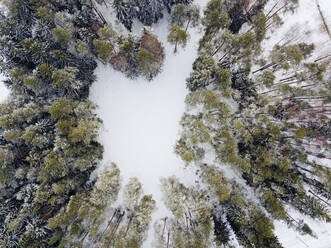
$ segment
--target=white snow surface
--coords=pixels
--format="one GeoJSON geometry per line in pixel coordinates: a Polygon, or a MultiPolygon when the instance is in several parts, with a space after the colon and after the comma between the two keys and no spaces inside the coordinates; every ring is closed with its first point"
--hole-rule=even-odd
{"type": "Polygon", "coordinates": [[[0,103],[4,102],[8,96],[9,95],[9,91],[7,87],[5,86],[3,82],[4,78],[1,74],[0,77],[0,103]]]}
{"type": "MultiPolygon", "coordinates": [[[[145,194],[152,194],[157,203],[157,210],[153,216],[153,222],[170,214],[162,202],[162,194],[160,190],[160,178],[176,175],[184,184],[193,184],[195,180],[195,173],[184,165],[180,158],[174,154],[174,145],[180,134],[180,119],[185,110],[184,100],[187,93],[185,81],[192,69],[192,64],[197,55],[198,42],[203,32],[196,29],[190,31],[191,36],[187,46],[184,50],[180,48],[178,54],[173,54],[173,47],[168,44],[166,40],[168,29],[167,14],[163,19],[151,27],[165,47],[166,55],[162,73],[157,76],[151,83],[143,79],[130,80],[121,73],[113,70],[110,66],[99,65],[96,71],[97,81],[92,86],[90,99],[98,105],[97,112],[104,122],[100,137],[100,141],[105,147],[104,158],[100,169],[110,161],[117,163],[121,171],[123,186],[130,177],[137,177],[142,184],[145,194]]],[[[288,228],[283,222],[275,221],[276,234],[285,248],[331,248],[331,224],[325,224],[291,212],[292,216],[299,219],[304,218],[305,222],[313,229],[319,239],[300,235],[294,230],[288,228]]],[[[314,29],[312,40],[316,41],[318,34],[316,25],[321,25],[316,6],[313,0],[300,0],[300,7],[296,13],[289,16],[289,21],[268,42],[274,43],[283,34],[296,23],[303,24],[305,28],[314,29]]],[[[100,9],[115,29],[124,29],[121,24],[116,23],[113,11],[109,9],[100,9]]],[[[331,0],[318,0],[326,17],[330,21],[331,0]]],[[[143,247],[148,248],[152,247],[153,234],[151,227],[148,239],[143,247]]],[[[133,25],[133,33],[140,34],[142,26],[138,22],[133,25]]],[[[198,0],[194,2],[203,8],[209,0],[198,0]]],[[[324,42],[328,37],[324,35],[318,40],[324,42]]]]}
{"type": "MultiPolygon", "coordinates": [[[[162,72],[151,82],[139,78],[135,80],[128,79],[120,72],[114,70],[109,66],[99,65],[96,70],[97,80],[91,88],[91,100],[98,105],[97,113],[103,121],[103,127],[100,139],[105,149],[102,165],[110,161],[115,162],[120,168],[123,185],[132,177],[137,177],[143,185],[144,194],[152,194],[157,205],[157,209],[153,216],[153,222],[170,214],[162,202],[162,194],[160,190],[160,178],[174,175],[186,184],[193,184],[195,180],[195,172],[185,167],[183,161],[174,154],[174,145],[180,134],[180,127],[179,122],[185,110],[184,99],[188,92],[186,88],[186,79],[192,70],[192,64],[197,56],[198,42],[203,33],[197,29],[190,30],[190,38],[185,49],[179,48],[177,54],[173,54],[174,47],[167,43],[168,25],[168,16],[166,13],[164,18],[151,28],[165,48],[166,57],[164,63],[162,72]]],[[[148,238],[143,247],[152,247],[153,234],[151,227],[148,238]]],[[[141,31],[142,25],[135,24],[133,31],[138,35],[141,31]]],[[[208,0],[199,0],[200,5],[206,4],[208,0]]],[[[114,27],[118,27],[111,18],[110,21],[114,27]]]]}

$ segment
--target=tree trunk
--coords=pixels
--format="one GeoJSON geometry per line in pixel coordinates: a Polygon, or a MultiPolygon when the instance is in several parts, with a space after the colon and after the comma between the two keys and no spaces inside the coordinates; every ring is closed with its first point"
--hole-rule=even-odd
{"type": "Polygon", "coordinates": [[[174,53],[178,52],[177,51],[177,48],[178,42],[177,40],[175,44],[174,53]]]}
{"type": "Polygon", "coordinates": [[[186,225],[187,233],[189,231],[188,222],[188,217],[186,213],[185,212],[185,217],[186,225]]]}
{"type": "Polygon", "coordinates": [[[167,242],[167,248],[169,248],[170,235],[170,231],[168,231],[167,242]]]}
{"type": "Polygon", "coordinates": [[[274,5],[266,15],[266,17],[268,17],[276,7],[278,3],[277,1],[275,5],[274,3],[274,5]]]}
{"type": "Polygon", "coordinates": [[[300,80],[297,80],[293,82],[286,81],[274,84],[273,86],[281,85],[286,84],[291,85],[297,83],[304,82],[300,80]]]}
{"type": "Polygon", "coordinates": [[[315,63],[320,61],[329,57],[331,57],[331,55],[327,55],[322,57],[315,59],[317,60],[314,60],[315,63]]]}
{"type": "Polygon", "coordinates": [[[318,0],[315,0],[315,2],[316,4],[321,18],[325,29],[331,41],[331,32],[329,28],[326,20],[319,4],[318,0]]]}
{"type": "Polygon", "coordinates": [[[89,232],[86,232],[84,236],[81,240],[81,242],[83,242],[87,236],[89,232]]]}
{"type": "Polygon", "coordinates": [[[252,73],[254,74],[260,71],[262,71],[269,68],[274,65],[277,65],[274,63],[270,63],[268,64],[253,72],[252,73]]]}
{"type": "Polygon", "coordinates": [[[106,8],[108,8],[108,6],[105,0],[103,0],[104,5],[105,3],[106,8]]]}
{"type": "Polygon", "coordinates": [[[114,227],[111,232],[110,236],[110,240],[112,239],[116,232],[118,228],[118,227],[120,224],[125,213],[125,211],[123,211],[122,215],[121,213],[114,227]]]}
{"type": "Polygon", "coordinates": [[[225,41],[223,41],[221,45],[216,48],[216,50],[212,53],[212,57],[213,56],[222,48],[225,43],[225,41]]]}
{"type": "Polygon", "coordinates": [[[323,199],[321,198],[310,190],[307,191],[309,192],[313,195],[318,199],[326,204],[330,207],[331,207],[331,204],[330,204],[323,199]]]}
{"type": "Polygon", "coordinates": [[[162,237],[163,237],[166,225],[167,217],[164,218],[164,223],[162,233],[162,237]]]}
{"type": "Polygon", "coordinates": [[[274,90],[270,90],[265,92],[260,93],[261,95],[266,94],[272,92],[280,90],[278,89],[272,89],[274,90]]]}
{"type": "Polygon", "coordinates": [[[187,32],[189,25],[191,21],[191,16],[188,21],[185,29],[185,34],[187,32]]]}
{"type": "Polygon", "coordinates": [[[286,2],[283,6],[276,10],[273,14],[268,17],[267,16],[266,23],[268,21],[277,14],[279,14],[277,13],[286,7],[288,3],[286,2]]]}
{"type": "Polygon", "coordinates": [[[281,79],[280,80],[281,82],[285,81],[289,81],[288,80],[296,77],[296,75],[294,75],[289,77],[281,79]]]}
{"type": "Polygon", "coordinates": [[[106,23],[107,25],[107,22],[104,17],[98,9],[94,6],[93,1],[90,1],[91,6],[92,8],[96,13],[105,25],[106,23]]]}
{"type": "Polygon", "coordinates": [[[117,213],[119,211],[116,209],[113,215],[109,221],[106,227],[102,233],[102,237],[104,234],[111,224],[113,219],[117,213]]]}
{"type": "Polygon", "coordinates": [[[125,237],[126,237],[129,230],[130,225],[132,221],[133,217],[130,217],[127,228],[125,232],[124,238],[125,237]]]}

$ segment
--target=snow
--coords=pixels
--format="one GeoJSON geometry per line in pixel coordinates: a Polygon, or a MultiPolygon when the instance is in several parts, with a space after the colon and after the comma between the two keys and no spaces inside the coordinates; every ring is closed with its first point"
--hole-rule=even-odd
{"type": "Polygon", "coordinates": [[[315,235],[317,235],[317,239],[308,235],[300,235],[296,230],[292,228],[288,228],[286,224],[279,221],[275,221],[275,233],[278,237],[281,243],[287,248],[331,248],[331,224],[327,224],[319,221],[314,220],[309,217],[304,216],[294,211],[289,211],[289,214],[296,219],[304,219],[304,222],[309,225],[315,235]]]}
{"type": "Polygon", "coordinates": [[[7,98],[9,94],[9,90],[8,89],[4,84],[3,82],[4,78],[1,74],[0,76],[0,103],[4,102],[6,98],[7,98]]]}
{"type": "MultiPolygon", "coordinates": [[[[91,88],[91,100],[98,105],[97,113],[103,120],[103,127],[100,137],[100,141],[105,147],[103,166],[109,161],[116,162],[120,169],[124,186],[130,177],[137,177],[142,184],[145,194],[152,194],[157,203],[157,210],[153,216],[153,222],[169,214],[162,201],[162,195],[160,191],[160,178],[174,175],[187,185],[195,182],[195,172],[185,165],[173,152],[175,143],[180,134],[180,127],[179,122],[185,110],[185,97],[187,93],[185,81],[192,69],[192,64],[197,54],[198,42],[203,33],[198,30],[190,30],[191,37],[185,50],[179,49],[178,54],[173,54],[173,48],[166,41],[168,27],[167,14],[161,21],[152,27],[154,32],[165,47],[166,57],[162,73],[155,78],[151,83],[142,79],[132,80],[126,78],[123,74],[101,64],[96,69],[97,80],[91,88]]],[[[279,221],[275,222],[276,233],[281,243],[287,248],[331,248],[331,224],[326,224],[305,218],[305,222],[310,225],[318,237],[318,239],[307,236],[302,236],[279,221]]],[[[301,6],[295,14],[289,15],[289,22],[267,42],[272,45],[292,26],[299,23],[314,30],[310,39],[314,41],[325,41],[329,37],[319,34],[318,28],[314,29],[320,21],[314,1],[308,0],[300,0],[301,6]]],[[[116,30],[123,29],[120,24],[116,23],[112,9],[99,8],[116,30]]],[[[319,0],[325,15],[331,17],[326,13],[331,7],[331,0],[319,0]]],[[[148,239],[144,246],[146,248],[152,247],[151,243],[153,236],[151,227],[148,239]]],[[[140,34],[142,26],[138,23],[134,23],[133,30],[135,34],[140,34]]],[[[207,0],[194,1],[202,6],[206,6],[207,0]]]]}
{"type": "MultiPolygon", "coordinates": [[[[179,48],[177,54],[173,54],[174,47],[167,44],[168,19],[167,15],[158,23],[152,26],[153,31],[165,47],[166,56],[162,72],[151,83],[143,79],[130,80],[121,73],[113,70],[109,66],[99,65],[95,72],[98,78],[91,88],[91,100],[99,106],[97,112],[103,120],[103,130],[99,138],[105,149],[102,165],[109,161],[113,161],[119,166],[124,186],[130,177],[137,177],[142,184],[145,194],[152,194],[157,203],[157,209],[153,217],[153,222],[170,214],[162,202],[162,195],[160,191],[160,178],[174,175],[186,184],[193,184],[196,172],[186,168],[181,159],[174,154],[174,145],[180,134],[180,127],[179,122],[185,110],[185,97],[188,93],[185,81],[192,69],[192,64],[197,56],[198,42],[203,33],[198,30],[190,30],[190,39],[185,49],[179,48]]],[[[143,247],[152,247],[151,242],[154,236],[150,231],[149,238],[143,247]]],[[[135,23],[134,27],[135,33],[139,33],[142,27],[135,23]]],[[[200,0],[201,5],[207,4],[207,0],[200,0]]],[[[111,19],[109,23],[115,23],[111,19]]]]}
{"type": "MultiPolygon", "coordinates": [[[[318,1],[321,7],[324,16],[331,27],[331,13],[327,13],[331,8],[331,0],[299,0],[299,7],[292,14],[291,10],[281,17],[285,20],[283,25],[274,32],[267,31],[267,38],[263,41],[262,45],[265,51],[264,54],[268,54],[267,51],[269,51],[277,44],[281,45],[290,40],[289,44],[294,44],[302,42],[308,43],[314,43],[316,48],[315,51],[315,56],[312,56],[312,60],[325,55],[327,48],[330,52],[331,46],[330,38],[325,31],[315,1],[318,1]]],[[[273,6],[275,1],[269,1],[265,8],[267,13],[273,6]]],[[[255,67],[251,70],[254,71],[255,67]]]]}

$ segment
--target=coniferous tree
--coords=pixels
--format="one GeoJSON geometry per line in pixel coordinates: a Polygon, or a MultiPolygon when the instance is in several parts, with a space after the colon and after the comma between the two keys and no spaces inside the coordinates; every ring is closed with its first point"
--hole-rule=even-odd
{"type": "MultiPolygon", "coordinates": [[[[273,233],[272,219],[282,220],[302,233],[313,235],[309,228],[299,220],[291,217],[287,211],[287,206],[294,207],[297,211],[323,221],[331,221],[327,208],[330,195],[327,189],[328,185],[324,179],[329,170],[317,175],[315,169],[322,167],[312,165],[307,156],[323,157],[320,151],[323,143],[306,143],[313,132],[303,123],[314,122],[319,126],[326,119],[324,101],[326,91],[323,64],[310,64],[308,59],[314,51],[314,45],[302,43],[275,46],[267,60],[261,54],[261,42],[265,39],[270,23],[270,13],[264,14],[261,9],[257,8],[246,31],[235,33],[229,26],[230,22],[212,23],[222,18],[213,18],[223,11],[230,11],[236,4],[227,3],[223,6],[221,1],[210,1],[204,13],[203,24],[205,28],[205,36],[200,40],[198,56],[193,65],[193,71],[187,81],[187,85],[190,91],[186,99],[189,115],[185,114],[181,123],[183,129],[182,134],[175,147],[175,152],[191,166],[198,166],[201,182],[212,196],[212,202],[217,201],[217,207],[213,214],[216,223],[219,218],[228,224],[234,233],[238,242],[245,247],[282,247],[273,233]],[[247,185],[253,189],[260,202],[256,205],[239,193],[243,189],[231,185],[221,172],[224,163],[232,165],[232,169],[242,177],[247,185]],[[206,152],[215,154],[215,166],[204,165],[206,152]],[[228,100],[220,101],[224,96],[238,104],[239,108],[229,105],[228,100]],[[262,57],[265,61],[258,70],[255,59],[262,57]],[[245,223],[252,223],[250,228],[245,228],[245,223]],[[218,6],[220,11],[213,12],[218,6]],[[316,109],[313,115],[310,109],[316,109]],[[285,76],[279,78],[280,73],[285,76]],[[316,101],[322,105],[317,106],[316,101]]],[[[281,11],[288,11],[287,7],[294,6],[290,0],[281,11]]],[[[328,140],[320,128],[321,140],[328,140]]],[[[158,237],[159,241],[166,242],[166,237],[158,237]]],[[[325,152],[330,149],[322,148],[325,152]]]]}
{"type": "Polygon", "coordinates": [[[168,38],[168,42],[172,44],[175,44],[175,49],[174,51],[176,54],[177,50],[177,46],[179,43],[183,47],[185,47],[189,36],[188,31],[189,26],[196,27],[199,23],[199,17],[200,19],[199,12],[200,12],[199,7],[195,5],[191,5],[177,4],[172,7],[171,14],[171,18],[170,23],[172,26],[169,33],[168,38]]]}
{"type": "Polygon", "coordinates": [[[170,30],[168,37],[168,42],[175,45],[174,52],[175,53],[177,52],[177,48],[178,44],[182,46],[183,47],[185,47],[187,43],[188,37],[188,36],[187,32],[179,27],[180,26],[175,25],[171,27],[170,30]]]}

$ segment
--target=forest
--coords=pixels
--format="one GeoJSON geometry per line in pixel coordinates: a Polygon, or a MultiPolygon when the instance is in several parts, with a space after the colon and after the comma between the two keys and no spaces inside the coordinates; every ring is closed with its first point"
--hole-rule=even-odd
{"type": "MultiPolygon", "coordinates": [[[[288,18],[299,12],[300,6],[305,0],[27,0],[1,0],[0,5],[0,72],[11,94],[0,104],[0,248],[83,248],[87,247],[104,248],[291,248],[278,237],[276,223],[282,223],[302,237],[308,237],[325,246],[315,247],[303,243],[302,247],[325,248],[331,243],[331,238],[318,240],[319,234],[310,226],[311,220],[331,228],[331,132],[330,128],[331,76],[331,14],[322,0],[310,1],[316,10],[319,28],[314,36],[308,28],[296,26],[280,36],[282,28],[288,27],[288,18]],[[109,152],[102,139],[106,116],[99,114],[100,107],[91,95],[103,76],[99,70],[105,70],[116,77],[108,79],[113,84],[121,84],[114,79],[119,75],[132,84],[142,87],[137,81],[157,87],[158,80],[166,73],[170,58],[178,58],[177,72],[181,70],[180,55],[186,53],[195,56],[185,80],[179,83],[185,87],[183,103],[185,109],[178,123],[177,140],[172,141],[171,153],[181,162],[176,174],[159,176],[149,171],[149,165],[158,168],[158,164],[150,164],[138,169],[144,171],[144,177],[154,177],[157,181],[158,195],[153,194],[139,175],[128,178],[121,162],[104,160],[109,152]],[[184,169],[192,171],[193,176],[179,176],[184,169]]],[[[156,133],[156,140],[168,134],[156,133]]],[[[138,139],[139,128],[131,140],[138,139]]],[[[133,152],[129,149],[124,152],[127,157],[133,152]]],[[[172,101],[171,91],[167,97],[172,101]]],[[[112,139],[111,131],[107,139],[112,139]]]]}

